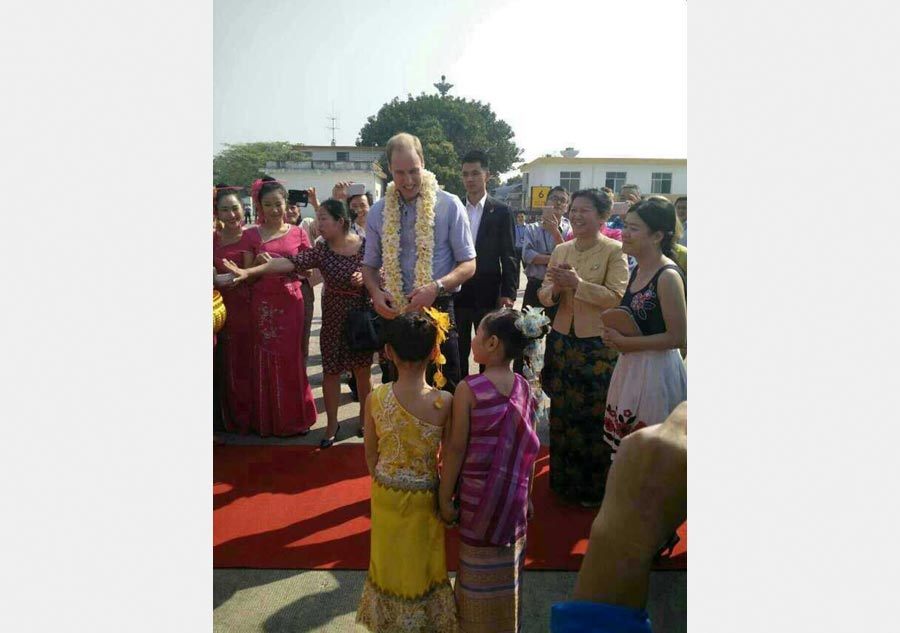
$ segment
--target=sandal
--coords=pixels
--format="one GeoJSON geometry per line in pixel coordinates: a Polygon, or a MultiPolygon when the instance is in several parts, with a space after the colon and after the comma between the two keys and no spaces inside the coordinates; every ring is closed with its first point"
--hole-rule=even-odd
{"type": "Polygon", "coordinates": [[[320,442],[320,448],[324,449],[329,448],[333,445],[336,440],[337,435],[340,431],[340,424],[338,424],[334,435],[330,438],[323,438],[320,442]]]}

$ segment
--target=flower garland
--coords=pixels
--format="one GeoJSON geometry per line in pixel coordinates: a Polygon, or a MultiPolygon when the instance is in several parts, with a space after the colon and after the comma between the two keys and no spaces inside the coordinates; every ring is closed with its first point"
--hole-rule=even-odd
{"type": "MultiPolygon", "coordinates": [[[[382,257],[385,280],[385,289],[390,293],[397,308],[402,311],[407,307],[408,303],[403,287],[402,273],[400,263],[400,230],[401,226],[400,205],[400,194],[396,189],[395,182],[391,182],[386,189],[382,237],[382,257]]],[[[432,282],[432,263],[434,244],[434,234],[435,208],[437,196],[437,180],[433,173],[422,169],[420,192],[421,201],[417,208],[417,214],[415,226],[416,262],[414,272],[414,287],[418,288],[432,282]]]]}

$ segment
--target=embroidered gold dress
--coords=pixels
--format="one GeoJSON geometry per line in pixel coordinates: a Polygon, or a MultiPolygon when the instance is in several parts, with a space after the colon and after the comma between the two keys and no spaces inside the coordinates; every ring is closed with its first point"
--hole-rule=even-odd
{"type": "Polygon", "coordinates": [[[438,475],[437,456],[443,428],[427,424],[406,411],[393,394],[393,383],[376,387],[372,393],[372,415],[378,439],[378,459],[372,483],[370,564],[357,613],[357,621],[373,631],[457,632],[456,607],[446,568],[443,525],[438,517],[437,502],[438,475]]]}

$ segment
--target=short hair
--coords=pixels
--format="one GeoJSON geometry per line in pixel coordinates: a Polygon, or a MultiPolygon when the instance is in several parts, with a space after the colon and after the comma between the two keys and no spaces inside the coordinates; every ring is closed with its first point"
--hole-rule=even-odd
{"type": "Polygon", "coordinates": [[[639,196],[643,195],[639,186],[634,184],[625,184],[620,188],[620,192],[626,189],[634,189],[639,196]]]}
{"type": "Polygon", "coordinates": [[[569,197],[569,193],[564,186],[555,186],[550,190],[548,194],[548,198],[554,194],[555,192],[560,191],[566,194],[567,197],[569,197]]]}
{"type": "Polygon", "coordinates": [[[585,198],[589,199],[601,218],[606,216],[610,212],[612,205],[612,199],[606,192],[596,188],[589,188],[580,190],[572,194],[571,201],[573,202],[578,198],[585,198]]]}
{"type": "Polygon", "coordinates": [[[348,197],[346,201],[350,218],[354,221],[356,220],[357,216],[356,212],[350,206],[351,201],[356,198],[361,196],[365,196],[370,208],[374,203],[374,195],[369,191],[367,191],[363,194],[358,194],[348,197]]]}
{"type": "Polygon", "coordinates": [[[334,221],[339,222],[343,219],[343,231],[345,234],[349,232],[350,226],[350,216],[346,207],[342,201],[332,198],[328,198],[320,206],[320,210],[323,210],[329,214],[334,221]]]}
{"type": "Polygon", "coordinates": [[[420,362],[428,359],[435,347],[437,338],[437,328],[434,322],[427,315],[417,312],[403,313],[393,319],[384,321],[382,332],[383,342],[391,347],[400,360],[408,362],[420,362]]]}
{"type": "Polygon", "coordinates": [[[468,151],[463,157],[461,161],[461,164],[478,162],[483,170],[489,170],[489,160],[488,156],[485,152],[476,149],[468,151]]]}
{"type": "Polygon", "coordinates": [[[386,145],[386,153],[388,166],[389,170],[394,151],[403,150],[413,151],[418,155],[424,167],[425,160],[421,142],[419,138],[406,132],[402,132],[395,135],[389,139],[386,145]]]}
{"type": "Polygon", "coordinates": [[[648,227],[651,233],[661,232],[663,236],[660,246],[663,255],[671,258],[676,238],[677,218],[674,205],[665,198],[654,196],[638,202],[629,209],[626,216],[635,212],[648,227]]]}
{"type": "Polygon", "coordinates": [[[687,196],[680,196],[675,199],[674,204],[676,205],[681,201],[683,200],[686,204],[687,200],[687,196]]]}

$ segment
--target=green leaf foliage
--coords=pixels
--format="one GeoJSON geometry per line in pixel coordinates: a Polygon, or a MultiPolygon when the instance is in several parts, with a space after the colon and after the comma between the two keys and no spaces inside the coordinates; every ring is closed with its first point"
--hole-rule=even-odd
{"type": "MultiPolygon", "coordinates": [[[[361,131],[357,145],[384,146],[391,137],[400,132],[407,132],[418,136],[422,141],[427,168],[436,174],[438,181],[448,191],[462,197],[466,194],[461,179],[461,159],[469,150],[478,149],[488,153],[491,173],[502,173],[510,170],[513,163],[521,160],[522,149],[515,145],[513,131],[507,123],[497,118],[490,106],[477,101],[454,97],[424,94],[402,101],[397,98],[382,106],[376,115],[370,116],[361,131]]],[[[380,162],[384,171],[389,174],[384,156],[380,162]]]]}
{"type": "Polygon", "coordinates": [[[255,180],[264,175],[263,170],[267,161],[299,161],[311,159],[311,154],[296,145],[282,141],[275,142],[259,142],[236,144],[226,144],[224,150],[214,157],[213,164],[213,184],[224,183],[233,186],[243,186],[249,188],[255,180]]]}

